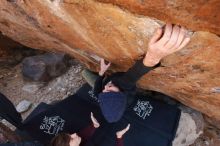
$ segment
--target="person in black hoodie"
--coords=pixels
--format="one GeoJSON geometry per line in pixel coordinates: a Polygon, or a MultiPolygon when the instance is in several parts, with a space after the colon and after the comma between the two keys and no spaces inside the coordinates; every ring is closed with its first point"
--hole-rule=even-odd
{"type": "Polygon", "coordinates": [[[94,93],[98,98],[100,107],[103,114],[106,120],[110,123],[119,121],[123,114],[127,106],[131,104],[134,99],[134,96],[136,92],[136,83],[142,76],[160,65],[160,60],[165,57],[183,48],[191,39],[187,36],[187,32],[185,28],[175,25],[170,24],[166,24],[165,28],[164,33],[162,28],[157,29],[152,38],[150,39],[147,52],[144,58],[136,62],[127,72],[123,73],[116,73],[109,76],[105,76],[105,72],[109,67],[111,63],[105,64],[104,59],[101,59],[100,67],[99,76],[95,82],[94,89],[94,93]]]}

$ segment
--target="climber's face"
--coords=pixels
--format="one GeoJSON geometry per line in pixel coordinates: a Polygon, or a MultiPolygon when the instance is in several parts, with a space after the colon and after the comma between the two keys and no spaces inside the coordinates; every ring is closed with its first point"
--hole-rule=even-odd
{"type": "Polygon", "coordinates": [[[103,92],[119,92],[120,91],[118,87],[113,84],[112,82],[108,82],[105,86],[103,90],[103,92]]]}
{"type": "Polygon", "coordinates": [[[70,139],[69,146],[79,146],[81,142],[81,137],[80,137],[75,133],[70,135],[70,139]]]}

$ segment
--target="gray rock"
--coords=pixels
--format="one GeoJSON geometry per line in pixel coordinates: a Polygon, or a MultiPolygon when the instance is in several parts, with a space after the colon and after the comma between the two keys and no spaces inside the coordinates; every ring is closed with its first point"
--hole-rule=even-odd
{"type": "Polygon", "coordinates": [[[29,108],[30,110],[30,108],[32,104],[32,103],[26,100],[21,101],[17,106],[16,109],[19,113],[22,113],[28,110],[29,108]]]}
{"type": "Polygon", "coordinates": [[[50,80],[53,78],[58,76],[62,74],[66,71],[68,67],[68,63],[69,57],[68,57],[64,54],[50,53],[46,53],[46,54],[35,56],[25,58],[22,63],[22,73],[25,78],[34,81],[41,81],[45,82],[50,80]]]}
{"type": "Polygon", "coordinates": [[[188,146],[194,143],[197,138],[203,133],[204,125],[204,120],[202,114],[199,112],[184,106],[181,106],[180,109],[182,110],[180,119],[179,124],[177,131],[176,136],[173,142],[173,146],[188,146]]]}
{"type": "Polygon", "coordinates": [[[29,83],[23,86],[22,89],[22,90],[27,92],[30,93],[34,93],[40,89],[40,88],[44,86],[44,84],[42,83],[38,83],[34,82],[36,83],[29,83]]]}

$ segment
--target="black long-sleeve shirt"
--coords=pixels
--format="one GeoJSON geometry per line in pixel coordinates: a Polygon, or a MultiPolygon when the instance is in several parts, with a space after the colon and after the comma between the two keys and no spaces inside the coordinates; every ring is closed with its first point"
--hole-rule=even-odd
{"type": "MultiPolygon", "coordinates": [[[[91,125],[90,125],[82,130],[78,133],[81,138],[82,138],[82,143],[81,141],[80,146],[85,146],[87,141],[92,137],[96,130],[96,129],[93,125],[92,123],[91,125]]],[[[117,138],[116,141],[116,145],[114,146],[123,146],[123,139],[121,138],[117,138]]]]}
{"type": "Polygon", "coordinates": [[[159,66],[159,64],[153,67],[146,67],[143,63],[143,59],[141,60],[139,60],[126,72],[115,73],[110,76],[104,77],[106,76],[99,76],[96,81],[95,84],[94,89],[94,93],[97,97],[99,93],[101,93],[105,85],[110,81],[115,85],[127,96],[128,104],[130,104],[133,100],[134,95],[135,97],[136,89],[136,83],[142,76],[150,71],[155,68],[159,66]]]}

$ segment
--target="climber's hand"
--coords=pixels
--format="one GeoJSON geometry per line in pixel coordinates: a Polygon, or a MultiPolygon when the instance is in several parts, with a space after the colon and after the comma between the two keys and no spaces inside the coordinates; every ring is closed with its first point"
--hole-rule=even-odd
{"type": "Polygon", "coordinates": [[[121,130],[116,132],[116,135],[118,139],[122,138],[125,133],[130,129],[130,124],[128,124],[127,127],[121,130]]]}
{"type": "Polygon", "coordinates": [[[106,64],[104,59],[102,58],[100,62],[100,68],[99,75],[101,76],[105,75],[104,74],[110,66],[112,64],[110,63],[106,64]]]}
{"type": "Polygon", "coordinates": [[[96,118],[94,116],[92,112],[91,113],[91,119],[93,123],[93,126],[96,128],[98,128],[100,125],[96,118]]]}
{"type": "Polygon", "coordinates": [[[183,27],[179,27],[178,25],[166,24],[164,33],[163,35],[163,30],[162,28],[158,28],[151,39],[150,40],[148,46],[148,50],[143,62],[145,66],[154,66],[158,63],[159,63],[161,59],[181,49],[185,46],[187,45],[190,40],[190,37],[187,36],[187,30],[183,27]]]}

